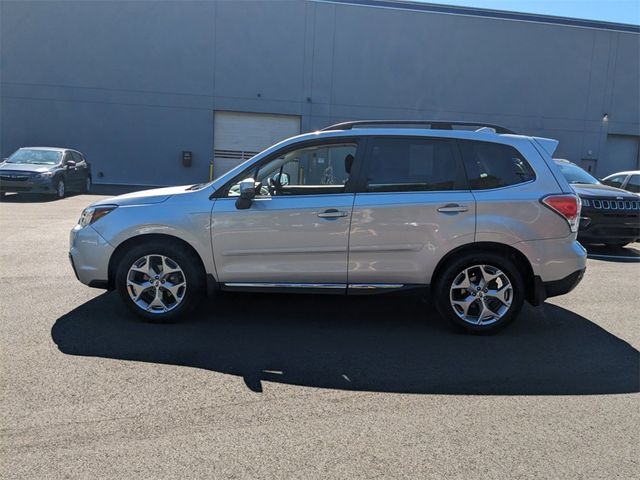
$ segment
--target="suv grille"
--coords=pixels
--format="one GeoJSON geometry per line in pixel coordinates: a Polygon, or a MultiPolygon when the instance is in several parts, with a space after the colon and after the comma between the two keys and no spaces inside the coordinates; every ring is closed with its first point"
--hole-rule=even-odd
{"type": "Polygon", "coordinates": [[[622,211],[636,211],[640,210],[640,200],[625,200],[603,199],[581,199],[583,207],[590,207],[597,210],[622,211]]]}

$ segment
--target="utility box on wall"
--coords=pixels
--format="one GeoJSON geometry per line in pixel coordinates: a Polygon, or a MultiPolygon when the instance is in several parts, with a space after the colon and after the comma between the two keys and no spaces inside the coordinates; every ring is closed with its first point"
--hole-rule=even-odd
{"type": "Polygon", "coordinates": [[[192,165],[192,152],[190,151],[182,151],[182,165],[185,167],[191,167],[192,165]]]}

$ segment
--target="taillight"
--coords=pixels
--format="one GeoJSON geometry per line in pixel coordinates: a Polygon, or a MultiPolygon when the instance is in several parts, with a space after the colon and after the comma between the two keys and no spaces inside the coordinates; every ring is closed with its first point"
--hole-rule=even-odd
{"type": "Polygon", "coordinates": [[[572,232],[576,232],[578,230],[581,207],[581,203],[580,199],[577,195],[567,194],[562,194],[560,195],[550,195],[542,198],[541,202],[555,212],[567,220],[568,223],[572,232]]]}

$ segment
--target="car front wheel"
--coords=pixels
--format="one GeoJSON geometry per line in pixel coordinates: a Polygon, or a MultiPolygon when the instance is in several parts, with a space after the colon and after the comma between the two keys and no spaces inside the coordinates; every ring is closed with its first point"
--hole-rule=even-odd
{"type": "Polygon", "coordinates": [[[199,302],[203,286],[202,275],[193,254],[183,247],[161,243],[140,245],[131,249],[120,261],[116,276],[116,286],[124,303],[135,313],[148,321],[161,323],[174,321],[191,311],[199,302]]]}
{"type": "Polygon", "coordinates": [[[57,198],[60,199],[64,198],[66,193],[66,187],[65,183],[63,179],[58,179],[55,185],[55,193],[57,198]]]}
{"type": "Polygon", "coordinates": [[[467,254],[448,265],[437,281],[436,290],[436,305],[441,315],[453,323],[471,332],[484,332],[495,331],[505,326],[516,318],[522,307],[524,299],[524,283],[518,269],[512,261],[503,256],[491,253],[483,254],[467,254]]]}

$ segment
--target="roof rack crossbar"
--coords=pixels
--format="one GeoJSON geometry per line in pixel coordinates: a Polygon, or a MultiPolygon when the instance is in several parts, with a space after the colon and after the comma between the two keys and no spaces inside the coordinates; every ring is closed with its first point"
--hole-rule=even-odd
{"type": "Polygon", "coordinates": [[[486,127],[494,129],[496,133],[505,134],[514,134],[516,133],[504,127],[492,124],[481,122],[466,122],[454,121],[432,120],[361,120],[359,121],[352,121],[339,123],[324,128],[319,131],[340,130],[350,130],[354,127],[372,125],[410,125],[429,126],[429,129],[452,130],[454,126],[481,127],[486,127]]]}

